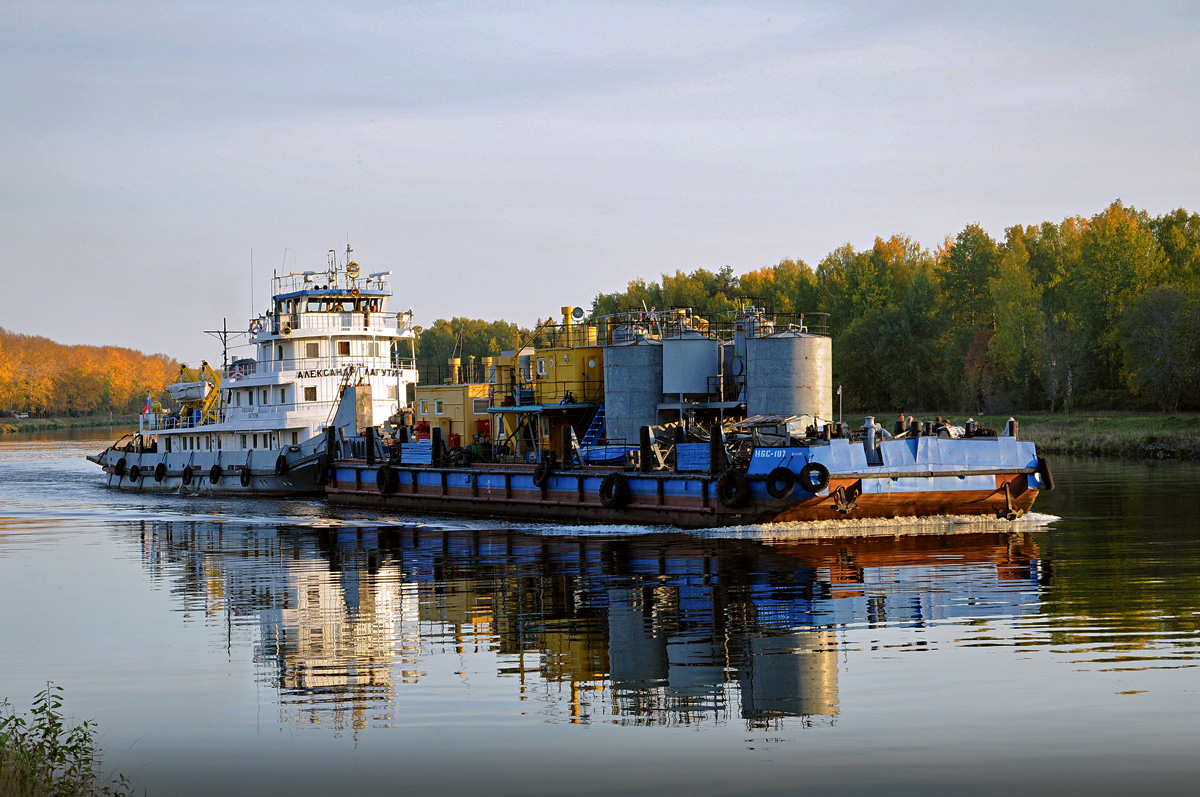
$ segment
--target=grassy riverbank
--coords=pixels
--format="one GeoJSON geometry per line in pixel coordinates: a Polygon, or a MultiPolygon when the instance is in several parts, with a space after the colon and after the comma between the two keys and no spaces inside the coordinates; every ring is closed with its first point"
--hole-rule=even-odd
{"type": "Polygon", "coordinates": [[[114,426],[136,426],[138,422],[138,414],[110,414],[92,416],[35,418],[0,418],[0,434],[80,428],[98,428],[114,426]]]}
{"type": "MultiPolygon", "coordinates": [[[[1079,412],[1068,415],[1043,413],[1013,413],[1020,425],[1019,437],[1036,442],[1039,452],[1147,459],[1183,459],[1200,460],[1200,414],[1173,415],[1090,412],[1079,412]]],[[[1010,415],[973,415],[980,425],[1002,430],[1010,415]]],[[[967,415],[950,415],[952,422],[961,425],[966,419],[967,415]]],[[[922,419],[932,418],[937,413],[923,415],[922,419]]]]}

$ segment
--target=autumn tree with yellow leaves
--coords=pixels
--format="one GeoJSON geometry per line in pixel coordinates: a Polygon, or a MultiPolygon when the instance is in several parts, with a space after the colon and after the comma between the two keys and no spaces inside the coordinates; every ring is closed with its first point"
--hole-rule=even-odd
{"type": "Polygon", "coordinates": [[[43,415],[90,414],[100,412],[134,412],[141,408],[148,392],[162,398],[166,386],[176,380],[180,365],[173,359],[161,354],[148,355],[127,348],[60,344],[43,337],[24,335],[0,328],[0,410],[43,415]]]}

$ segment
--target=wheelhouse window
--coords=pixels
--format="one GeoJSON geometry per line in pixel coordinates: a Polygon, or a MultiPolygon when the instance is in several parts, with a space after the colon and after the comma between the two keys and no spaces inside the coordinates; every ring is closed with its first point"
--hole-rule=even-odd
{"type": "Polygon", "coordinates": [[[435,414],[440,415],[444,414],[444,399],[435,399],[435,414]]]}
{"type": "Polygon", "coordinates": [[[305,344],[306,348],[306,358],[315,358],[319,357],[319,343],[315,342],[309,342],[305,344]]]}
{"type": "Polygon", "coordinates": [[[428,405],[428,399],[420,399],[420,414],[425,415],[429,414],[428,405]]]}
{"type": "Polygon", "coordinates": [[[304,400],[307,402],[315,402],[317,399],[317,390],[316,386],[306,386],[304,389],[304,400]]]}
{"type": "Polygon", "coordinates": [[[350,341],[338,341],[338,356],[350,356],[350,341]]]}

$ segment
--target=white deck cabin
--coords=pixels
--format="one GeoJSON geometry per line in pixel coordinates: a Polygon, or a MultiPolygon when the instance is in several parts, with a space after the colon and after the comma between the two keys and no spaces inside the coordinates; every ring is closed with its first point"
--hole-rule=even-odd
{"type": "MultiPolygon", "coordinates": [[[[159,452],[271,450],[300,444],[319,436],[330,422],[343,384],[371,386],[370,424],[378,426],[408,404],[408,385],[416,383],[415,338],[411,309],[397,313],[389,309],[388,271],[361,276],[347,246],[346,263],[339,265],[332,250],[327,272],[295,272],[273,278],[271,308],[250,321],[248,335],[255,356],[234,359],[221,373],[219,395],[206,412],[189,403],[185,411],[141,415],[140,431],[147,443],[159,437],[159,452]]],[[[177,394],[187,395],[182,384],[177,394]]]]}

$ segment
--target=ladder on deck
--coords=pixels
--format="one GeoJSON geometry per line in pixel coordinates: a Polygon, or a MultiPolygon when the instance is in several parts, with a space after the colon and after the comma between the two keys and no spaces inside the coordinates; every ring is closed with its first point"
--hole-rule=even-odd
{"type": "Polygon", "coordinates": [[[588,447],[595,446],[599,441],[603,435],[605,427],[605,408],[603,404],[598,406],[580,444],[584,447],[588,447]]]}

